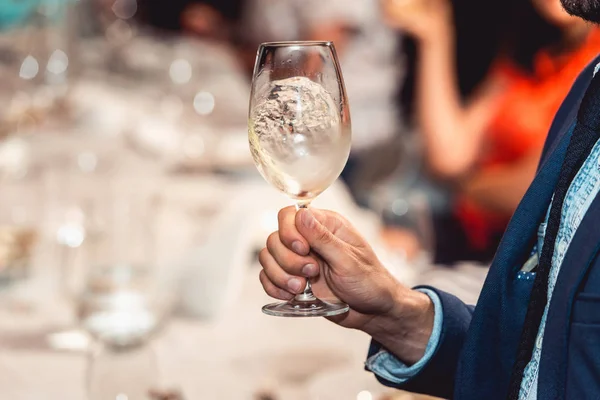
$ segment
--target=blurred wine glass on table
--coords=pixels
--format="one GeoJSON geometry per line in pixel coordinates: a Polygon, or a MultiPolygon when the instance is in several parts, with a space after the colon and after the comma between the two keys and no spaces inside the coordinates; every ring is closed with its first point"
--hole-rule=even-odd
{"type": "Polygon", "coordinates": [[[430,265],[433,259],[434,243],[433,223],[431,211],[426,194],[418,189],[406,185],[399,181],[390,180],[379,185],[372,193],[369,205],[381,218],[385,227],[383,233],[383,239],[391,252],[395,262],[401,265],[409,265],[422,268],[430,265]]]}
{"type": "MultiPolygon", "coordinates": [[[[48,335],[47,340],[53,349],[63,351],[85,351],[89,343],[88,335],[82,329],[78,329],[77,316],[74,310],[79,308],[82,294],[87,290],[92,268],[91,257],[99,239],[116,234],[117,221],[113,216],[117,202],[128,200],[132,191],[137,191],[137,197],[148,191],[146,187],[159,180],[160,175],[156,165],[140,159],[123,148],[122,138],[72,129],[60,134],[42,134],[32,138],[35,158],[43,171],[44,213],[42,235],[42,250],[38,261],[40,286],[48,297],[70,313],[65,313],[64,319],[51,321],[56,328],[48,335]]],[[[108,256],[114,254],[113,249],[105,249],[108,256]]]]}
{"type": "Polygon", "coordinates": [[[163,325],[171,309],[172,296],[167,279],[161,279],[154,252],[156,235],[155,217],[160,206],[159,198],[154,194],[145,193],[138,187],[133,190],[119,185],[114,187],[115,195],[102,211],[101,226],[94,237],[86,239],[84,255],[87,272],[86,282],[78,302],[78,314],[81,325],[95,341],[88,364],[88,393],[91,400],[115,399],[146,400],[157,381],[157,365],[154,354],[148,343],[163,325]]]}

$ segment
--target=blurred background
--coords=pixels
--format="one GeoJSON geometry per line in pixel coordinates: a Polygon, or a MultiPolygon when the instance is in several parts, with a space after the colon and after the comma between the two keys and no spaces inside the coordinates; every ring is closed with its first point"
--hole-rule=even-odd
{"type": "Polygon", "coordinates": [[[333,40],[340,56],[353,122],[353,150],[340,180],[314,202],[314,206],[335,210],[348,217],[368,239],[391,271],[407,285],[432,284],[474,303],[506,224],[534,175],[551,120],[578,73],[600,50],[599,30],[565,14],[558,0],[518,0],[487,2],[469,0],[0,0],[0,360],[0,390],[7,399],[136,400],[140,399],[379,400],[423,398],[382,388],[362,367],[370,338],[359,332],[342,330],[323,319],[284,319],[264,316],[259,308],[268,301],[258,281],[257,255],[269,233],[277,229],[277,210],[292,203],[265,183],[253,165],[247,142],[247,113],[254,56],[261,41],[333,40]]]}

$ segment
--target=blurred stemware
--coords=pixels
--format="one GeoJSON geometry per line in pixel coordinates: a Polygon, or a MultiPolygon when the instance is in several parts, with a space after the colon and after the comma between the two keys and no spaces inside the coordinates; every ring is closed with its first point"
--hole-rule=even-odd
{"type": "Polygon", "coordinates": [[[150,193],[139,194],[139,187],[129,191],[125,185],[118,184],[113,187],[114,195],[101,214],[102,226],[98,233],[84,244],[87,269],[86,283],[78,303],[78,314],[81,325],[97,342],[97,350],[91,354],[88,372],[88,386],[89,396],[92,400],[110,398],[144,399],[156,383],[156,362],[147,342],[162,328],[170,311],[172,300],[167,280],[160,276],[154,251],[156,230],[155,221],[159,205],[157,197],[150,193]],[[132,369],[138,372],[136,379],[129,379],[132,369]]]}
{"type": "Polygon", "coordinates": [[[428,267],[432,263],[434,247],[434,238],[431,209],[426,194],[421,190],[405,186],[402,182],[390,180],[381,184],[373,190],[369,205],[381,218],[386,228],[384,232],[384,239],[387,243],[396,261],[401,265],[406,264],[417,267],[428,267]]]}

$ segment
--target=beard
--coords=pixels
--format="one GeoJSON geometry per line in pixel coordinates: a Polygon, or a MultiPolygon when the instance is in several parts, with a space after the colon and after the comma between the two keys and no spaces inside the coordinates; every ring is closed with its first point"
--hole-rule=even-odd
{"type": "Polygon", "coordinates": [[[567,12],[571,15],[581,18],[590,22],[596,23],[600,23],[600,0],[561,0],[562,5],[567,12]]]}

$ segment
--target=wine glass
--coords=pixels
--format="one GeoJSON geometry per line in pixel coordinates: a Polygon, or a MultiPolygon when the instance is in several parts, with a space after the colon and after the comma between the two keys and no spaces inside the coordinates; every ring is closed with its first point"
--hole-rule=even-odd
{"type": "MultiPolygon", "coordinates": [[[[347,96],[339,63],[333,42],[273,42],[261,44],[258,51],[254,70],[249,113],[249,144],[254,161],[260,173],[269,183],[295,201],[297,209],[307,208],[312,200],[331,185],[337,179],[347,162],[351,145],[351,124],[347,96]]],[[[326,302],[315,297],[308,279],[305,290],[289,302],[269,304],[263,307],[263,312],[268,315],[289,317],[306,317],[329,316],[345,313],[350,309],[347,305],[337,302],[326,302]]]]}
{"type": "MultiPolygon", "coordinates": [[[[160,198],[155,193],[142,193],[144,188],[135,187],[135,193],[123,186],[115,184],[113,197],[99,213],[92,234],[86,238],[84,260],[88,267],[86,283],[78,302],[78,314],[81,325],[96,342],[96,349],[90,357],[88,365],[88,392],[90,400],[111,398],[146,399],[146,394],[157,382],[157,366],[149,341],[158,333],[165,323],[171,308],[172,294],[168,277],[160,275],[154,251],[156,247],[155,236],[157,232],[155,218],[159,212],[160,198]],[[131,376],[131,371],[136,371],[135,376],[131,376]]],[[[135,185],[132,181],[125,180],[121,185],[135,185]]]]}
{"type": "Polygon", "coordinates": [[[373,200],[370,205],[372,209],[380,215],[386,229],[384,233],[384,239],[388,244],[393,253],[403,264],[407,263],[417,268],[427,268],[431,266],[435,243],[432,223],[432,217],[428,199],[424,192],[415,188],[409,188],[396,185],[390,186],[383,185],[373,190],[373,200]]]}

